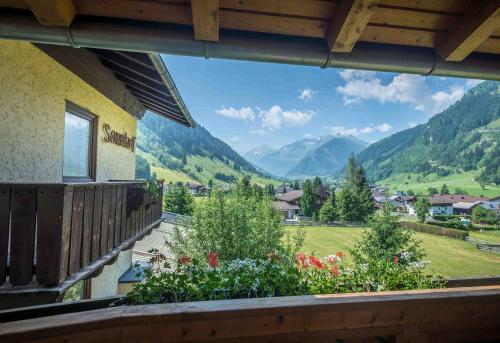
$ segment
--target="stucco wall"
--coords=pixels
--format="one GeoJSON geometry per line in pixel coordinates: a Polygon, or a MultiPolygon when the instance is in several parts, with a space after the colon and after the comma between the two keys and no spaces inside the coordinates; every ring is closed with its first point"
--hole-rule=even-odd
{"type": "Polygon", "coordinates": [[[62,182],[64,127],[64,118],[66,99],[98,116],[98,131],[96,181],[106,181],[110,179],[135,179],[135,153],[122,147],[103,142],[104,133],[101,125],[107,123],[117,132],[127,132],[128,136],[136,136],[136,122],[133,117],[60,64],[30,43],[0,40],[0,182],[62,182]]]}
{"type": "Polygon", "coordinates": [[[129,250],[120,252],[120,253],[115,263],[105,266],[102,273],[98,276],[92,279],[91,284],[91,298],[98,298],[117,295],[118,293],[118,281],[121,276],[131,267],[132,255],[132,249],[129,250]]]}

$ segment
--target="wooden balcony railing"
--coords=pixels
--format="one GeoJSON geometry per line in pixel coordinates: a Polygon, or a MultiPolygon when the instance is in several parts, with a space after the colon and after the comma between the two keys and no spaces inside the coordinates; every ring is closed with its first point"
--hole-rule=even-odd
{"type": "Polygon", "coordinates": [[[129,246],[147,230],[158,224],[161,219],[162,189],[155,196],[144,187],[145,182],[126,182],[55,184],[0,184],[0,293],[17,286],[34,285],[46,287],[55,286],[89,266],[101,266],[98,262],[106,257],[113,257],[110,253],[119,251],[129,246]]]}
{"type": "MultiPolygon", "coordinates": [[[[55,315],[43,307],[34,307],[28,310],[38,314],[30,319],[12,321],[0,324],[0,341],[5,343],[33,341],[54,342],[227,342],[369,342],[419,343],[446,342],[500,342],[500,286],[483,286],[448,289],[307,296],[207,301],[184,303],[135,306],[121,306],[55,315]]],[[[68,311],[77,304],[64,305],[68,311]]],[[[9,318],[16,313],[5,313],[9,318]]],[[[90,309],[89,304],[81,304],[90,309]]]]}

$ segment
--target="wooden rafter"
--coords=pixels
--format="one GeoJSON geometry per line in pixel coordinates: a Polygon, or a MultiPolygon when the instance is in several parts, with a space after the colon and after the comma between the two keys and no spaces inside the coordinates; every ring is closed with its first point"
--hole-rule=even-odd
{"type": "Polygon", "coordinates": [[[42,25],[51,26],[68,27],[74,19],[76,12],[75,7],[72,0],[24,0],[37,19],[42,25]]]}
{"type": "Polygon", "coordinates": [[[191,4],[194,32],[194,36],[196,40],[215,41],[219,41],[219,0],[192,0],[191,4]]]}
{"type": "Polygon", "coordinates": [[[378,5],[379,0],[341,0],[339,5],[336,9],[334,13],[333,19],[327,31],[326,37],[329,47],[332,52],[351,52],[367,25],[370,19],[378,5]]]}
{"type": "Polygon", "coordinates": [[[449,31],[437,44],[436,48],[442,58],[448,61],[462,61],[490,37],[500,26],[500,0],[475,0],[464,16],[458,23],[455,28],[449,31]]]}

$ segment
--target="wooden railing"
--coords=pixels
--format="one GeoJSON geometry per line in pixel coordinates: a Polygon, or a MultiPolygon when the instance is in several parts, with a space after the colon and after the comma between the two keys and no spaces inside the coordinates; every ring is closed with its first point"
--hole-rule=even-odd
{"type": "Polygon", "coordinates": [[[123,306],[15,321],[0,324],[0,342],[23,342],[28,341],[59,342],[63,341],[88,342],[102,341],[109,342],[310,342],[420,342],[500,342],[500,286],[487,286],[449,289],[288,297],[191,302],[187,303],[134,306],[123,306]]]}
{"type": "Polygon", "coordinates": [[[161,219],[162,189],[155,195],[145,190],[145,182],[127,182],[56,184],[0,184],[0,289],[31,284],[37,284],[41,286],[55,286],[80,270],[88,266],[150,227],[161,219]]]}

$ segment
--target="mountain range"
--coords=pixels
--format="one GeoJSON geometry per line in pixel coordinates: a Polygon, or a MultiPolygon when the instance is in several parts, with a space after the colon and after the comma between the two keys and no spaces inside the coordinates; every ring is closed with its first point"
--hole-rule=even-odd
{"type": "Polygon", "coordinates": [[[345,165],[348,156],[352,153],[357,153],[367,146],[366,143],[352,136],[338,136],[328,135],[317,138],[306,138],[286,145],[276,150],[264,145],[259,146],[242,155],[255,165],[267,171],[271,174],[292,179],[297,178],[302,179],[317,176],[328,176],[336,172],[345,165]]]}

